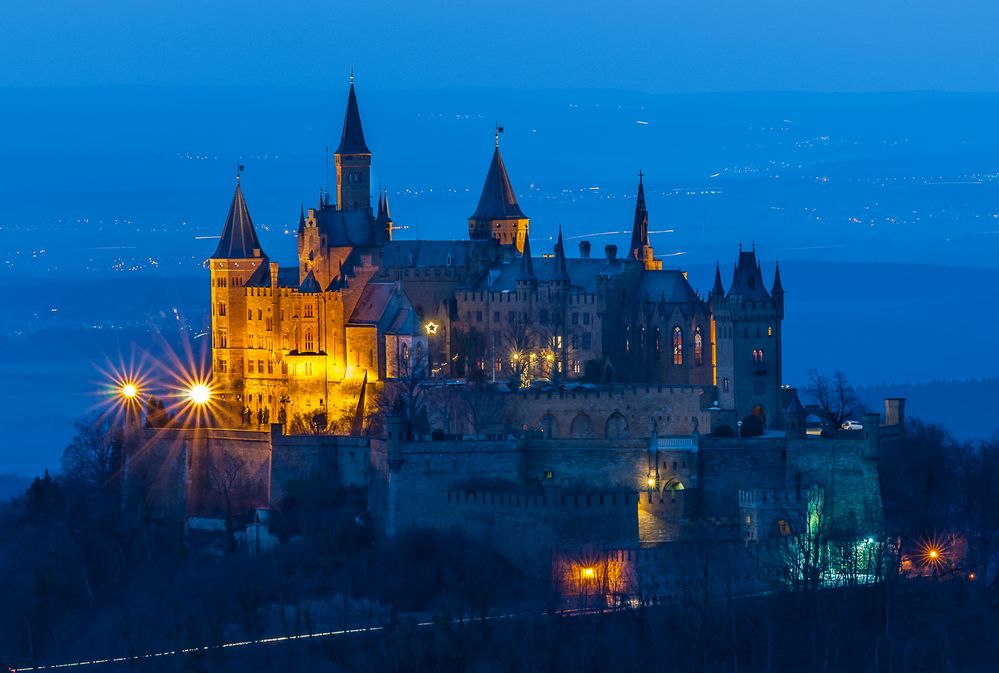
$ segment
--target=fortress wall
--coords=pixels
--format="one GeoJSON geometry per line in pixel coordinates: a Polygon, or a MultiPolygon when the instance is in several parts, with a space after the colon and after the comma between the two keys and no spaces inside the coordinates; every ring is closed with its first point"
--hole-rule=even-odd
{"type": "Polygon", "coordinates": [[[698,479],[700,498],[699,511],[705,518],[733,519],[739,516],[739,491],[749,488],[762,489],[784,489],[787,479],[787,468],[783,437],[771,439],[761,438],[742,439],[738,444],[734,439],[721,442],[704,440],[699,450],[698,479]]]}
{"type": "Polygon", "coordinates": [[[534,391],[523,391],[511,394],[507,405],[516,427],[544,428],[546,424],[542,419],[548,415],[554,419],[551,430],[555,438],[607,438],[608,418],[617,412],[627,420],[627,431],[624,437],[637,438],[649,438],[652,432],[652,419],[656,418],[659,435],[690,435],[696,430],[704,435],[711,430],[711,413],[702,408],[702,393],[712,388],[694,386],[639,385],[617,385],[597,390],[578,389],[548,392],[534,391]],[[585,415],[590,423],[581,420],[573,423],[581,415],[585,415]]]}
{"type": "Polygon", "coordinates": [[[367,485],[370,456],[369,442],[366,438],[320,435],[280,435],[280,426],[273,425],[271,439],[273,449],[271,483],[271,502],[273,506],[280,502],[284,485],[291,480],[319,477],[332,485],[362,487],[367,485]]]}
{"type": "Polygon", "coordinates": [[[862,439],[825,439],[816,438],[789,442],[787,448],[789,481],[793,486],[799,473],[804,488],[814,484],[822,487],[825,492],[826,520],[835,526],[841,526],[859,535],[875,534],[880,531],[882,518],[882,504],[876,459],[870,457],[868,443],[862,439]]]}

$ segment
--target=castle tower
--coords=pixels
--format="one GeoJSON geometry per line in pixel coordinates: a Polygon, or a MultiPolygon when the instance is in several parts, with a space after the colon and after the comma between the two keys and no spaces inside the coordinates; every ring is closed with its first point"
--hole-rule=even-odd
{"type": "Polygon", "coordinates": [[[643,173],[639,171],[639,182],[630,251],[630,256],[644,264],[646,270],[662,270],[662,261],[654,258],[653,250],[650,244],[648,228],[649,224],[648,212],[646,204],[643,181],[643,173]]]}
{"type": "Polygon", "coordinates": [[[336,186],[336,200],[337,208],[342,211],[362,210],[367,209],[370,214],[370,181],[371,153],[365,142],[353,81],[353,74],[351,74],[350,84],[341,140],[335,152],[336,186]]]}
{"type": "Polygon", "coordinates": [[[468,219],[469,237],[474,240],[494,238],[502,245],[515,247],[518,252],[523,252],[525,239],[529,225],[529,220],[519,206],[502,158],[499,147],[499,129],[497,129],[495,149],[476,210],[468,219]]]}
{"type": "Polygon", "coordinates": [[[243,390],[242,368],[246,349],[250,347],[247,335],[247,312],[245,284],[259,267],[268,265],[268,259],[262,250],[244,199],[237,174],[235,191],[219,243],[209,260],[211,279],[212,313],[212,357],[214,381],[223,399],[235,406],[243,390]]]}
{"type": "Polygon", "coordinates": [[[723,293],[719,269],[711,295],[711,303],[716,356],[716,380],[722,409],[735,409],[736,421],[753,414],[761,418],[766,428],[779,429],[783,427],[779,391],[782,380],[781,322],[783,317],[783,293],[778,274],[775,279],[776,296],[767,291],[754,250],[741,252],[734,270],[732,283],[727,293],[723,293]]]}

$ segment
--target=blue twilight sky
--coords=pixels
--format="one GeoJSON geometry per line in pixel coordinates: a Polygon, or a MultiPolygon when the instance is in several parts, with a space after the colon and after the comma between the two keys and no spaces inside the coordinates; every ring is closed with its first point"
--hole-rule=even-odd
{"type": "Polygon", "coordinates": [[[999,90],[999,40],[993,39],[999,24],[999,4],[985,0],[690,0],[686,1],[576,0],[572,2],[437,0],[276,2],[272,0],[219,1],[3,0],[0,9],[0,86],[139,84],[232,84],[314,86],[333,77],[337,82],[352,63],[370,89],[407,89],[477,85],[527,88],[612,88],[667,92],[754,90],[999,90]]]}

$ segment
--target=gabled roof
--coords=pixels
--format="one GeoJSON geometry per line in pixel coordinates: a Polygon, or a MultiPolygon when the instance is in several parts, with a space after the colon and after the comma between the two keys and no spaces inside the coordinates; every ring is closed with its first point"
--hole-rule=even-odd
{"type": "Polygon", "coordinates": [[[348,324],[353,326],[366,325],[377,325],[386,311],[396,292],[396,283],[367,283],[350,317],[348,324]]]}
{"type": "Polygon", "coordinates": [[[251,219],[237,178],[236,188],[230,208],[218,246],[211,258],[216,259],[244,259],[262,257],[266,257],[262,250],[251,219]]]}
{"type": "Polygon", "coordinates": [[[740,251],[739,258],[734,271],[733,282],[728,292],[728,296],[735,294],[740,295],[745,299],[769,299],[770,295],[765,287],[759,265],[755,255],[755,249],[748,251],[740,251]]]}
{"type": "Polygon", "coordinates": [[[657,271],[647,271],[643,273],[638,290],[639,295],[649,301],[663,301],[670,304],[685,303],[699,303],[700,299],[680,270],[659,270],[657,271]]]}
{"type": "MultiPolygon", "coordinates": [[[[244,284],[245,287],[258,288],[270,288],[272,283],[272,276],[269,263],[262,263],[244,284]]],[[[298,267],[282,267],[278,269],[278,286],[285,288],[299,288],[298,267]]]]}
{"type": "Polygon", "coordinates": [[[353,82],[351,81],[340,144],[336,150],[336,154],[372,154],[366,145],[353,82]]]}
{"type": "Polygon", "coordinates": [[[468,219],[477,220],[510,219],[522,219],[526,218],[518,203],[497,144],[492,159],[483,187],[478,205],[475,211],[468,219]]]}
{"type": "Polygon", "coordinates": [[[310,271],[303,280],[299,288],[299,292],[303,294],[311,294],[320,293],[322,290],[312,271],[310,271]]]}

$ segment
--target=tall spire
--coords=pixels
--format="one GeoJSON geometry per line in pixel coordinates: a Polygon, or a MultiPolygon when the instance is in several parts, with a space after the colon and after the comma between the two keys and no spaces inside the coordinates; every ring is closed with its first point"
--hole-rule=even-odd
{"type": "Polygon", "coordinates": [[[522,219],[527,217],[520,209],[497,143],[487,174],[476,210],[469,219],[478,220],[513,219],[522,219]]]}
{"type": "Polygon", "coordinates": [[[643,179],[643,172],[639,171],[639,182],[631,244],[631,256],[643,262],[646,258],[645,249],[649,247],[648,226],[648,214],[645,197],[643,179]]]}
{"type": "Polygon", "coordinates": [[[211,259],[244,259],[266,257],[262,250],[258,239],[244,199],[239,181],[239,173],[242,169],[242,165],[237,172],[235,191],[219,243],[211,259]]]}
{"type": "Polygon", "coordinates": [[[519,273],[517,279],[519,281],[536,281],[537,279],[533,266],[533,259],[532,261],[529,239],[529,231],[525,233],[524,246],[519,273]]]}
{"type": "Polygon", "coordinates": [[[784,294],[784,290],[782,286],[779,265],[777,261],[776,266],[774,280],[771,292],[772,295],[784,294]]]}
{"type": "Polygon", "coordinates": [[[720,265],[716,260],[716,268],[715,273],[714,284],[712,290],[712,294],[720,295],[724,295],[724,288],[722,282],[720,271],[720,265]]]}
{"type": "Polygon", "coordinates": [[[560,224],[558,238],[555,247],[555,267],[553,280],[568,282],[570,279],[567,269],[564,247],[562,228],[560,224]]]}
{"type": "Polygon", "coordinates": [[[305,227],[304,204],[300,204],[300,217],[298,227],[298,233],[304,233],[305,227]]]}
{"type": "Polygon", "coordinates": [[[354,77],[351,71],[348,98],[340,144],[335,151],[336,154],[372,154],[366,145],[353,82],[354,77]]]}

